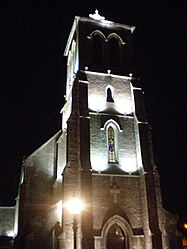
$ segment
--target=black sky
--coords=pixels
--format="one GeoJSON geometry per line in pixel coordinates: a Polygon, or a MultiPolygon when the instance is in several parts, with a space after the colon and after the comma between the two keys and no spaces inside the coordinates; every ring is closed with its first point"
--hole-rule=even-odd
{"type": "Polygon", "coordinates": [[[164,207],[182,217],[187,218],[187,127],[187,103],[186,56],[185,51],[186,41],[185,37],[186,33],[185,19],[186,7],[184,1],[139,1],[122,0],[110,1],[65,1],[59,0],[33,1],[5,2],[1,7],[0,62],[0,80],[1,84],[0,97],[1,102],[0,125],[1,142],[0,153],[0,205],[13,205],[17,192],[16,188],[18,184],[22,158],[30,154],[53,135],[61,128],[61,121],[60,110],[63,106],[65,90],[66,60],[63,56],[63,53],[71,27],[75,15],[87,16],[98,8],[99,12],[109,20],[138,26],[134,33],[134,42],[136,65],[139,71],[140,83],[145,92],[145,101],[147,116],[153,130],[153,140],[155,159],[161,179],[164,207]]]}

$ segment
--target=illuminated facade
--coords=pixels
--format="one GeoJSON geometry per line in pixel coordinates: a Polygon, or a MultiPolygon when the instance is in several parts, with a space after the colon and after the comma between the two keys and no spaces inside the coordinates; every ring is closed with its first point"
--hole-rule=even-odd
{"type": "MultiPolygon", "coordinates": [[[[133,75],[135,71],[133,61],[132,36],[135,27],[106,21],[103,17],[99,20],[98,12],[95,13],[97,20],[79,17],[75,18],[65,51],[68,61],[68,75],[66,89],[66,104],[62,110],[63,118],[63,133],[67,134],[67,161],[63,173],[63,203],[65,203],[75,195],[82,199],[85,204],[85,209],[77,216],[78,224],[78,232],[77,247],[87,249],[108,249],[112,248],[125,249],[136,248],[145,249],[177,248],[176,219],[162,208],[159,177],[153,158],[150,127],[146,119],[143,102],[143,92],[133,75]]],[[[60,248],[73,248],[72,217],[64,207],[62,223],[63,232],[60,238],[60,248]]]]}
{"type": "Polygon", "coordinates": [[[76,243],[77,249],[131,249],[135,248],[142,249],[172,249],[177,248],[176,225],[177,219],[163,209],[160,190],[159,177],[153,158],[152,152],[150,128],[145,116],[143,102],[143,92],[133,75],[134,71],[132,41],[132,37],[135,27],[106,21],[103,17],[99,20],[99,15],[96,11],[97,20],[91,18],[75,17],[65,51],[67,58],[67,69],[66,102],[62,110],[62,131],[57,134],[24,161],[23,176],[21,181],[18,201],[19,205],[18,234],[15,240],[16,248],[35,249],[43,247],[57,249],[73,249],[74,239],[72,225],[75,217],[68,211],[65,204],[75,197],[80,198],[84,204],[84,208],[80,214],[76,214],[76,243]]]}

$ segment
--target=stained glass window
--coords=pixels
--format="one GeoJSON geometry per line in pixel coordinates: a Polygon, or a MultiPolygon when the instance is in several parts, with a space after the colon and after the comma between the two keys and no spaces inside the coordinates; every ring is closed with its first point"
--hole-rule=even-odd
{"type": "Polygon", "coordinates": [[[109,162],[116,162],[115,149],[115,142],[114,133],[114,129],[110,126],[108,129],[108,158],[109,162]]]}

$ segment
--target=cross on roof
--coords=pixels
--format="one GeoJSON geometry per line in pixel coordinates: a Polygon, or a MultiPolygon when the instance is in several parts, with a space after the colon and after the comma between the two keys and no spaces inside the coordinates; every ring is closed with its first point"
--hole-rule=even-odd
{"type": "Polygon", "coordinates": [[[89,17],[96,20],[103,20],[106,18],[102,16],[101,16],[98,11],[97,9],[96,9],[94,14],[89,14],[89,17]]]}

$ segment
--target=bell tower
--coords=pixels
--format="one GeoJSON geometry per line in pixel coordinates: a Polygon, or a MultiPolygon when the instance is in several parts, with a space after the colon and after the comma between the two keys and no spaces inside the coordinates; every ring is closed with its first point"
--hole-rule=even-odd
{"type": "Polygon", "coordinates": [[[63,119],[62,130],[67,150],[66,163],[63,173],[63,191],[62,195],[63,205],[63,216],[62,220],[63,234],[60,241],[60,248],[71,249],[76,241],[76,248],[91,249],[109,249],[113,248],[124,249],[136,248],[143,249],[152,249],[171,248],[169,242],[169,229],[166,228],[167,218],[162,207],[159,179],[158,173],[153,158],[150,127],[145,116],[143,100],[143,91],[137,84],[137,80],[133,77],[134,71],[132,37],[135,27],[108,21],[97,12],[89,17],[75,17],[66,47],[65,52],[67,59],[66,103],[62,110],[63,119]],[[75,196],[81,199],[84,204],[84,208],[80,214],[76,214],[76,217],[69,213],[66,207],[66,203],[75,196]],[[76,229],[72,230],[72,225],[76,218],[76,229]]]}

